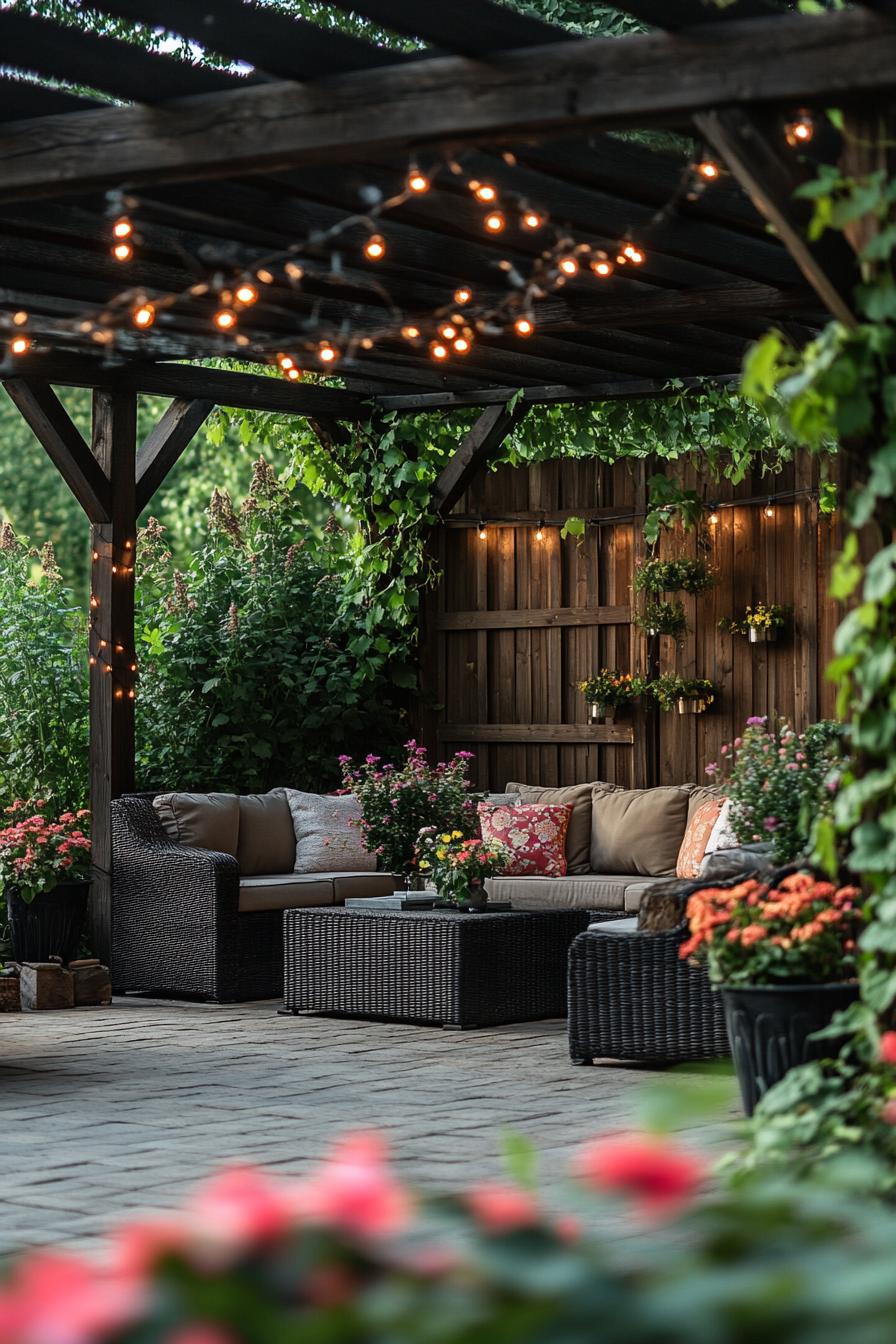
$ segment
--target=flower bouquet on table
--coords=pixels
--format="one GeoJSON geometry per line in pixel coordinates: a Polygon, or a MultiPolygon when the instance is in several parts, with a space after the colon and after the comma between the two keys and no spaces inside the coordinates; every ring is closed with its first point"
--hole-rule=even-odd
{"type": "Polygon", "coordinates": [[[597,674],[579,684],[579,688],[591,709],[591,719],[595,722],[601,720],[613,721],[616,710],[629,705],[644,692],[646,684],[645,679],[617,669],[601,668],[597,674]]]}
{"type": "Polygon", "coordinates": [[[49,800],[39,799],[33,802],[18,799],[5,811],[6,822],[0,829],[0,887],[6,896],[13,956],[16,961],[46,961],[57,955],[66,963],[76,954],[86,915],[89,886],[91,842],[84,830],[89,814],[88,810],[65,811],[55,817],[49,800]]]}
{"type": "Polygon", "coordinates": [[[510,852],[502,845],[477,838],[467,838],[460,830],[440,832],[433,828],[426,828],[419,836],[417,850],[417,863],[422,874],[431,878],[442,901],[461,910],[483,910],[487,904],[486,879],[502,874],[510,864],[510,852]]]}
{"type": "Polygon", "coordinates": [[[793,1066],[837,1052],[829,1040],[813,1041],[810,1036],[828,1026],[835,1012],[850,1005],[858,995],[856,946],[867,919],[858,887],[839,886],[808,871],[786,871],[767,884],[752,877],[730,885],[708,886],[691,894],[685,907],[690,936],[680,947],[680,957],[705,963],[711,980],[722,992],[730,1041],[747,1114],[751,1114],[760,1096],[793,1066]]]}
{"type": "Polygon", "coordinates": [[[339,757],[345,788],[353,793],[360,805],[361,817],[358,823],[366,848],[379,858],[383,869],[405,880],[414,880],[420,876],[416,852],[419,833],[425,828],[438,826],[440,830],[470,833],[475,830],[477,796],[471,792],[468,770],[473,753],[460,751],[449,761],[430,766],[425,749],[412,740],[405,744],[406,760],[398,765],[383,763],[379,756],[369,754],[363,763],[356,766],[348,755],[339,757]]]}

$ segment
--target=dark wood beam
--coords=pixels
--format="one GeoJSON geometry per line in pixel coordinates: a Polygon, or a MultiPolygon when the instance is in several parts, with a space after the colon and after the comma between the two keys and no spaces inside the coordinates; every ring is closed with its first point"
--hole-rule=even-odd
{"type": "Polygon", "coordinates": [[[133,391],[95,391],[93,407],[93,452],[110,483],[111,507],[109,520],[92,528],[92,563],[90,611],[90,775],[93,877],[90,926],[93,951],[109,965],[112,951],[112,874],[111,801],[134,787],[134,707],[136,651],[134,637],[134,570],[136,546],[136,510],[135,485],[137,397],[133,391]]]}
{"type": "Polygon", "coordinates": [[[45,383],[24,378],[5,379],[3,386],[92,523],[98,524],[108,520],[110,513],[110,488],[108,479],[85,441],[51,387],[45,383]]]}
{"type": "Polygon", "coordinates": [[[138,450],[136,458],[136,514],[140,515],[215,406],[212,400],[186,400],[178,398],[173,400],[138,450]]]}
{"type": "MultiPolygon", "coordinates": [[[[653,398],[680,395],[683,390],[699,390],[714,386],[738,386],[740,379],[738,374],[727,377],[679,379],[673,383],[656,380],[623,380],[583,385],[554,385],[526,388],[519,392],[520,403],[529,406],[539,404],[597,402],[622,399],[653,398]]],[[[385,411],[394,410],[405,414],[506,404],[520,390],[507,386],[482,389],[477,392],[438,392],[429,394],[389,395],[376,397],[377,404],[385,411]]]]}
{"type": "Polygon", "coordinates": [[[444,515],[448,513],[478,473],[499,449],[505,438],[527,413],[528,406],[518,404],[510,411],[506,404],[490,407],[481,414],[461,442],[456,452],[441,471],[434,485],[431,497],[431,511],[444,515]]]}
{"type": "Polygon", "coordinates": [[[774,229],[827,309],[840,321],[849,326],[856,325],[851,296],[858,277],[855,256],[842,235],[829,231],[814,243],[807,239],[806,226],[811,210],[808,202],[795,199],[794,192],[807,175],[794,155],[773,141],[753,116],[740,107],[700,112],[694,118],[695,125],[705,139],[717,152],[748,194],[759,212],[774,229]]]}
{"type": "Polygon", "coordinates": [[[505,53],[487,63],[454,56],[413,62],[389,70],[343,74],[314,84],[275,83],[178,100],[161,108],[117,107],[16,122],[0,132],[0,169],[5,201],[149,182],[280,170],[306,163],[355,159],[390,148],[409,149],[431,143],[491,142],[536,133],[547,135],[578,129],[669,123],[733,101],[767,105],[886,94],[896,88],[896,26],[889,15],[853,9],[816,15],[790,14],[617,39],[581,39],[505,53]]]}
{"type": "MultiPolygon", "coordinates": [[[[326,387],[295,385],[279,377],[211,369],[196,365],[175,363],[110,365],[80,355],[59,353],[50,355],[28,355],[27,360],[27,379],[63,386],[75,386],[213,401],[220,405],[306,416],[318,413],[349,419],[363,418],[370,399],[358,394],[326,387]]],[[[0,380],[23,374],[22,360],[9,357],[0,363],[0,380]]]]}

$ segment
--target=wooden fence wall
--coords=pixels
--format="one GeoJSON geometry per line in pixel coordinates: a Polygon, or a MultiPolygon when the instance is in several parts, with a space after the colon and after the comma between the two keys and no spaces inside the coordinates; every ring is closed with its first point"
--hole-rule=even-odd
{"type": "MultiPolygon", "coordinates": [[[[840,543],[839,515],[821,517],[812,494],[764,509],[767,492],[812,491],[817,487],[816,465],[806,456],[777,478],[749,479],[736,488],[702,482],[696,468],[675,466],[676,477],[720,505],[762,494],[764,503],[718,509],[719,523],[706,527],[707,556],[717,573],[715,585],[698,598],[682,596],[691,629],[679,645],[666,636],[660,640],[659,670],[713,678],[721,693],[706,716],[635,712],[612,725],[591,725],[578,683],[602,665],[640,671],[647,667],[647,641],[633,624],[633,569],[644,558],[643,523],[647,478],[658,464],[624,462],[612,467],[573,459],[483,473],[433,539],[444,579],[426,602],[423,635],[424,738],[441,755],[463,748],[476,752],[476,783],[496,790],[512,779],[551,785],[603,778],[633,787],[702,779],[704,767],[752,714],[781,714],[800,727],[833,713],[833,689],[823,679],[839,614],[827,592],[832,561],[840,543]],[[791,606],[792,616],[778,643],[755,645],[717,629],[720,618],[741,615],[747,603],[762,600],[791,606]],[[560,523],[572,513],[601,519],[581,540],[560,538],[560,523]],[[486,540],[479,539],[478,518],[486,520],[486,540]],[[534,533],[541,517],[546,525],[540,542],[534,533]]],[[[661,555],[696,554],[696,535],[679,532],[662,541],[661,555]]]]}

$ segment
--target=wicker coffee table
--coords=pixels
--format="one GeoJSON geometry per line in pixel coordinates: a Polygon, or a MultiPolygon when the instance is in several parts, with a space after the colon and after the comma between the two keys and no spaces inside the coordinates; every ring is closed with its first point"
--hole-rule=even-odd
{"type": "Polygon", "coordinates": [[[567,954],[572,941],[594,918],[588,910],[567,909],[473,914],[451,911],[364,911],[330,907],[288,910],[284,913],[285,1007],[288,1011],[419,1022],[458,1028],[567,1016],[567,954]]]}

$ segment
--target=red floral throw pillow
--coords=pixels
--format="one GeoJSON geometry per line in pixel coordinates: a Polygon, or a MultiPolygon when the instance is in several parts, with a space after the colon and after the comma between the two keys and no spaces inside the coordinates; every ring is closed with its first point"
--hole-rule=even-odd
{"type": "Polygon", "coordinates": [[[511,861],[505,876],[565,876],[568,870],[565,848],[566,835],[573,808],[573,804],[540,804],[492,805],[483,801],[478,808],[482,837],[485,842],[500,843],[510,851],[511,861]]]}

